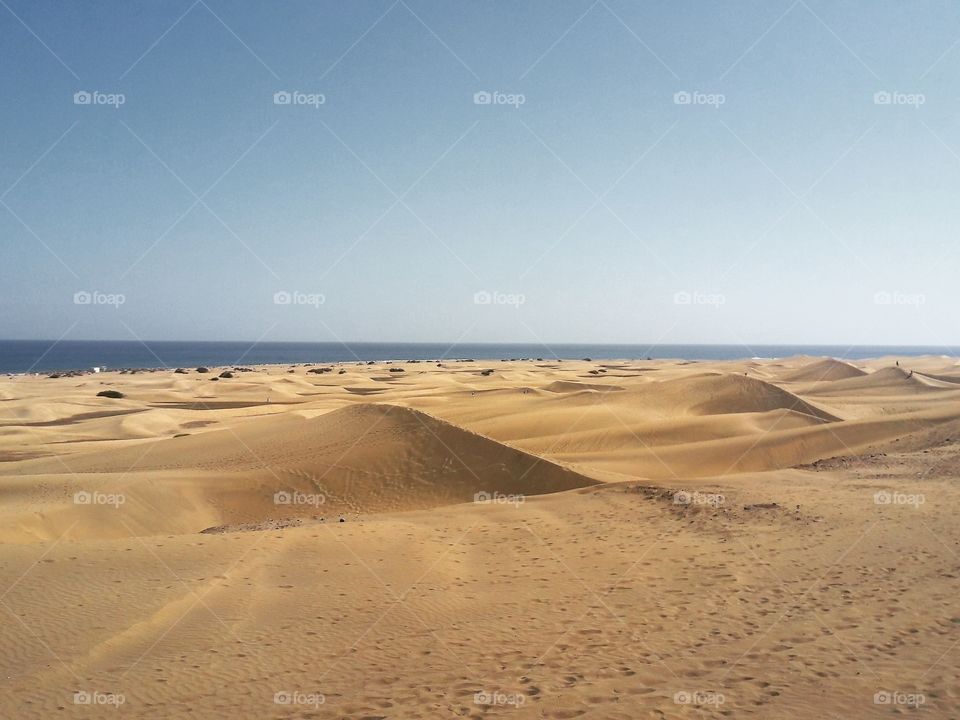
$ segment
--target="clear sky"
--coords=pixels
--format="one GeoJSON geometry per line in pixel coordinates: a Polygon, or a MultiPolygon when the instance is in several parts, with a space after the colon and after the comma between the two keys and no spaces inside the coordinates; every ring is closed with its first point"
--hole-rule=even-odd
{"type": "Polygon", "coordinates": [[[108,1],[0,0],[0,338],[720,343],[957,344],[960,154],[960,4],[949,2],[790,0],[638,2],[634,0],[495,2],[441,0],[261,1],[218,0],[108,1]]]}

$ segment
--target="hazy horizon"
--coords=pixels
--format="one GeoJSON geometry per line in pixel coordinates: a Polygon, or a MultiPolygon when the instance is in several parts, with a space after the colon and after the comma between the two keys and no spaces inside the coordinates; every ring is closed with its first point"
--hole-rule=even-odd
{"type": "Polygon", "coordinates": [[[366,365],[388,361],[432,363],[436,361],[489,363],[498,361],[543,360],[550,366],[551,361],[581,361],[587,358],[600,363],[636,359],[662,361],[671,359],[699,363],[721,361],[815,358],[830,358],[848,363],[886,358],[889,363],[904,361],[905,369],[925,359],[954,358],[960,353],[952,346],[837,345],[689,344],[532,342],[528,343],[468,342],[464,343],[438,342],[320,341],[260,341],[253,339],[225,341],[197,340],[0,340],[0,373],[22,374],[91,369],[170,369],[191,367],[286,366],[325,364],[366,365]]]}
{"type": "Polygon", "coordinates": [[[810,348],[846,348],[933,349],[958,351],[960,346],[949,344],[934,344],[862,343],[856,344],[812,342],[794,343],[723,342],[689,343],[684,342],[658,343],[646,342],[642,339],[627,342],[601,341],[580,342],[569,340],[517,341],[503,341],[484,339],[475,339],[467,341],[456,341],[447,339],[403,340],[351,339],[308,340],[273,338],[266,340],[254,338],[200,339],[178,338],[42,338],[0,338],[0,342],[26,342],[61,344],[69,342],[88,343],[174,343],[215,344],[249,343],[258,345],[275,344],[298,344],[313,345],[326,343],[336,345],[404,345],[427,346],[447,345],[456,347],[465,346],[508,346],[526,347],[538,345],[545,347],[721,347],[810,348]]]}
{"type": "Polygon", "coordinates": [[[278,5],[191,0],[134,6],[112,1],[93,6],[5,0],[0,5],[4,65],[0,87],[12,106],[1,119],[0,232],[3,242],[0,337],[10,339],[333,342],[952,346],[950,319],[955,302],[953,222],[960,214],[951,192],[960,174],[960,101],[949,82],[960,68],[960,8],[934,3],[741,2],[716,8],[691,1],[641,7],[624,1],[454,5],[413,0],[354,3],[291,2],[278,5]]]}

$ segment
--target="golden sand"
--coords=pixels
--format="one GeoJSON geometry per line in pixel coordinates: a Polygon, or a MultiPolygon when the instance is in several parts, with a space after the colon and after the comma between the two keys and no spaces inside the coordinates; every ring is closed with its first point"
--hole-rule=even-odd
{"type": "Polygon", "coordinates": [[[636,718],[713,717],[801,718],[954,717],[958,703],[960,596],[960,363],[951,357],[887,358],[853,363],[804,357],[736,362],[465,362],[334,365],[327,374],[273,365],[219,380],[191,371],[0,378],[0,717],[636,718]],[[105,389],[120,390],[122,399],[96,397],[105,389]]]}

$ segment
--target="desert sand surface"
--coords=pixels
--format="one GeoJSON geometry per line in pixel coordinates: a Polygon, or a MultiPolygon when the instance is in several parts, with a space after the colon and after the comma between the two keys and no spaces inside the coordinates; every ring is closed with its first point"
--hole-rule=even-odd
{"type": "Polygon", "coordinates": [[[0,717],[267,718],[848,718],[960,716],[960,361],[949,357],[885,358],[854,362],[796,357],[730,362],[557,360],[363,363],[197,370],[0,377],[0,717]]]}

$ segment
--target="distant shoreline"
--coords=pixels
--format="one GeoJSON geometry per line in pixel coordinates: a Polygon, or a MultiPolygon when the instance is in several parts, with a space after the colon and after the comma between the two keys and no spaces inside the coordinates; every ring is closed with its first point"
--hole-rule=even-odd
{"type": "Polygon", "coordinates": [[[94,367],[143,370],[184,367],[191,368],[203,365],[215,367],[383,362],[454,362],[466,359],[489,362],[540,358],[542,362],[564,360],[631,361],[681,359],[690,361],[771,359],[799,356],[826,357],[855,360],[883,357],[938,356],[957,357],[960,350],[944,346],[891,346],[781,345],[588,344],[442,343],[293,343],[273,342],[263,343],[200,341],[163,341],[144,343],[136,341],[57,341],[0,340],[0,373],[11,374],[63,372],[89,370],[94,367]]]}
{"type": "MultiPolygon", "coordinates": [[[[785,360],[795,356],[761,357],[719,359],[705,358],[696,359],[677,357],[641,358],[453,358],[421,360],[417,359],[397,359],[381,360],[312,362],[232,363],[201,363],[197,365],[126,367],[96,366],[24,371],[17,372],[0,371],[0,375],[8,377],[82,377],[91,375],[174,373],[178,370],[183,370],[193,376],[199,367],[207,368],[212,376],[224,370],[286,368],[310,368],[327,366],[339,368],[391,365],[426,364],[433,366],[438,364],[478,366],[505,363],[533,363],[546,366],[561,363],[635,363],[639,362],[691,364],[717,362],[775,362],[785,360]]],[[[856,361],[876,361],[887,358],[907,360],[934,357],[953,358],[960,364],[960,355],[890,355],[856,358],[856,361]]]]}

